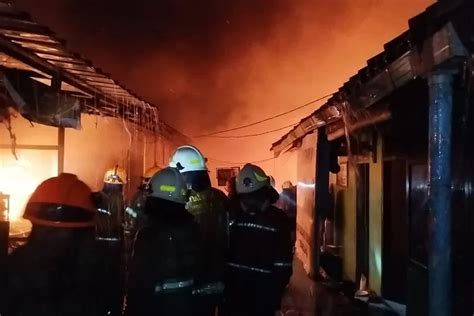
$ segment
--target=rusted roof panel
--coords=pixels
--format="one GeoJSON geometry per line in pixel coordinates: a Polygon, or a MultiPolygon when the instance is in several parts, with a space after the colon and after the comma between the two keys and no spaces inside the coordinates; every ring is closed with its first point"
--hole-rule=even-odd
{"type": "MultiPolygon", "coordinates": [[[[62,84],[68,91],[82,92],[89,96],[102,100],[107,100],[107,108],[102,109],[109,113],[120,113],[124,115],[129,115],[128,119],[132,121],[147,124],[149,129],[158,130],[158,121],[152,123],[148,122],[150,117],[157,118],[157,108],[134,94],[98,68],[94,67],[90,61],[82,57],[78,53],[72,52],[65,46],[65,41],[59,38],[48,28],[33,21],[29,14],[18,10],[12,5],[6,2],[0,1],[0,51],[3,51],[0,60],[0,65],[9,68],[33,71],[53,77],[60,73],[62,84]],[[132,104],[140,109],[139,121],[135,112],[129,112],[125,109],[132,104]]],[[[92,101],[89,105],[98,106],[103,106],[103,102],[92,101]]]]}
{"type": "MultiPolygon", "coordinates": [[[[366,108],[378,102],[419,75],[423,75],[435,66],[442,64],[455,57],[468,55],[465,46],[469,46],[469,42],[460,43],[462,38],[457,36],[457,31],[464,31],[474,24],[467,21],[474,11],[474,5],[468,1],[454,0],[448,4],[444,3],[436,3],[429,7],[426,11],[410,20],[410,29],[384,45],[384,51],[368,60],[367,65],[341,87],[324,105],[308,116],[279,140],[272,144],[271,149],[277,157],[286,148],[315,129],[317,124],[324,125],[341,117],[337,109],[337,105],[347,101],[352,108],[366,108]],[[430,53],[431,58],[424,58],[425,50],[430,53]],[[306,131],[302,136],[300,132],[302,128],[306,131]]],[[[472,39],[472,26],[470,35],[472,39]]]]}

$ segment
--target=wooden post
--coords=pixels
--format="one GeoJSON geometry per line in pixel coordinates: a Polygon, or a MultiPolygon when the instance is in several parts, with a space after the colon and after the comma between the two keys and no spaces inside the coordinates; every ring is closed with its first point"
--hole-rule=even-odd
{"type": "Polygon", "coordinates": [[[65,150],[64,152],[65,146],[65,128],[63,127],[59,127],[58,130],[58,175],[64,172],[64,162],[65,150]]]}
{"type": "Polygon", "coordinates": [[[315,240],[313,246],[313,255],[314,275],[317,279],[319,275],[320,261],[320,250],[322,238],[321,232],[322,233],[324,221],[328,213],[329,207],[329,183],[330,161],[330,145],[324,128],[320,128],[318,131],[316,150],[316,169],[315,204],[314,235],[315,240]]]}

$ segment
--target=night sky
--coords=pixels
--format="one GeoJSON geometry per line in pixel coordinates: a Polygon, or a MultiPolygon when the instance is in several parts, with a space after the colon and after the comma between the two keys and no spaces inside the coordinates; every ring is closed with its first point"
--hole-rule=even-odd
{"type": "MultiPolygon", "coordinates": [[[[152,1],[94,0],[13,0],[20,8],[31,13],[36,21],[47,25],[61,37],[66,39],[72,49],[93,60],[94,64],[107,72],[146,99],[159,106],[164,119],[188,133],[194,134],[255,120],[298,105],[334,89],[357,70],[370,55],[382,49],[382,45],[406,27],[408,18],[419,12],[432,2],[427,0],[248,0],[156,0],[152,1]]],[[[276,128],[286,122],[274,122],[276,128]]]]}

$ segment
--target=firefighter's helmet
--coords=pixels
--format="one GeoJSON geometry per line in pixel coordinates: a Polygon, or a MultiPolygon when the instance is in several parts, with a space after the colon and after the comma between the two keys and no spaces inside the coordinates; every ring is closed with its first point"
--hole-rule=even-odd
{"type": "Polygon", "coordinates": [[[74,174],[63,173],[58,176],[48,179],[40,184],[33,193],[28,202],[23,217],[29,220],[34,224],[38,225],[62,228],[75,228],[94,227],[95,208],[92,199],[92,194],[91,189],[74,174]]]}
{"type": "Polygon", "coordinates": [[[182,176],[179,171],[175,168],[168,167],[163,169],[157,173],[151,178],[149,191],[150,189],[149,197],[157,198],[181,204],[186,204],[188,200],[188,192],[186,184],[182,176]]]}
{"type": "Polygon", "coordinates": [[[104,176],[104,183],[111,184],[126,184],[127,182],[127,174],[125,169],[117,165],[114,166],[114,167],[108,170],[107,171],[104,176]]]}
{"type": "Polygon", "coordinates": [[[181,173],[193,171],[207,171],[206,160],[202,153],[195,146],[188,145],[178,147],[172,156],[169,165],[170,167],[177,168],[181,173]]]}
{"type": "Polygon", "coordinates": [[[238,194],[243,194],[252,193],[257,191],[266,187],[271,189],[270,179],[261,168],[255,165],[251,164],[246,164],[239,173],[236,179],[236,190],[238,194]]]}

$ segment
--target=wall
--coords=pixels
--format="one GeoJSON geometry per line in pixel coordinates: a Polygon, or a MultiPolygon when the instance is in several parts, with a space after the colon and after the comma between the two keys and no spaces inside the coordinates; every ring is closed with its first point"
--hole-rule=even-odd
{"type": "MultiPolygon", "coordinates": [[[[152,134],[141,132],[132,125],[124,122],[120,119],[90,115],[82,115],[82,126],[81,130],[65,129],[65,146],[64,171],[76,174],[94,190],[100,190],[102,186],[103,176],[106,170],[116,164],[127,167],[130,181],[126,188],[128,198],[134,193],[144,171],[156,163],[162,165],[168,162],[170,152],[179,145],[174,141],[159,137],[155,138],[152,134]],[[133,140],[130,143],[130,134],[133,140]]],[[[58,151],[54,148],[46,150],[17,149],[18,161],[12,156],[10,148],[10,138],[6,129],[2,127],[0,131],[0,176],[0,190],[12,196],[12,206],[15,210],[15,216],[21,216],[25,203],[38,184],[50,177],[58,175],[58,151]]],[[[33,126],[19,115],[12,120],[12,127],[17,139],[17,145],[58,146],[58,128],[35,124],[33,126]]]]}
{"type": "MultiPolygon", "coordinates": [[[[298,150],[293,150],[282,154],[278,157],[274,159],[269,159],[273,154],[272,152],[268,151],[265,161],[261,162],[254,162],[255,158],[247,160],[239,160],[241,148],[232,148],[232,143],[227,143],[207,142],[201,139],[195,139],[195,145],[201,150],[203,154],[208,160],[207,165],[210,172],[211,181],[214,187],[218,187],[217,180],[217,173],[216,171],[218,168],[243,167],[245,163],[251,162],[258,165],[268,174],[273,176],[276,181],[276,187],[278,191],[281,191],[281,186],[283,182],[289,180],[295,185],[297,181],[297,162],[298,150]],[[220,159],[214,157],[225,157],[220,159]],[[228,155],[227,159],[224,154],[228,155]]],[[[219,187],[219,189],[224,189],[224,187],[219,187]]],[[[247,151],[252,148],[248,147],[247,151]]]]}
{"type": "Polygon", "coordinates": [[[350,163],[348,163],[348,188],[341,187],[336,184],[336,176],[331,176],[331,183],[334,187],[335,207],[335,244],[341,247],[340,254],[343,260],[343,272],[344,278],[356,282],[356,176],[354,169],[350,163]]]}
{"type": "Polygon", "coordinates": [[[378,158],[375,164],[372,159],[370,164],[369,179],[369,263],[369,283],[370,289],[381,295],[382,275],[382,239],[383,217],[383,184],[382,139],[378,134],[377,151],[377,156],[378,158]]]}
{"type": "Polygon", "coordinates": [[[297,230],[296,253],[299,259],[301,260],[306,271],[310,274],[314,274],[313,267],[313,247],[316,240],[314,228],[315,214],[315,191],[316,159],[317,151],[316,153],[317,134],[313,133],[304,138],[298,152],[297,170],[298,174],[297,191],[297,230]]]}
{"type": "Polygon", "coordinates": [[[276,183],[276,187],[278,191],[281,191],[283,182],[287,181],[291,181],[293,185],[296,185],[298,180],[297,168],[298,166],[298,150],[293,150],[286,153],[282,153],[279,157],[275,158],[274,163],[273,173],[272,174],[275,179],[276,183]]]}
{"type": "MultiPolygon", "coordinates": [[[[58,137],[57,128],[34,123],[31,123],[18,114],[16,114],[16,118],[12,118],[12,129],[16,137],[18,145],[57,145],[58,137]]],[[[10,145],[10,137],[3,123],[0,126],[0,144],[6,144],[10,145]]]]}
{"type": "Polygon", "coordinates": [[[103,177],[107,169],[117,164],[128,169],[128,176],[130,180],[126,187],[127,196],[130,197],[135,191],[145,170],[155,165],[164,165],[168,163],[170,151],[177,146],[170,141],[159,136],[155,137],[153,134],[139,130],[132,124],[126,123],[121,119],[91,115],[82,115],[82,130],[67,129],[65,140],[65,171],[78,174],[94,190],[101,190],[103,177]]]}

